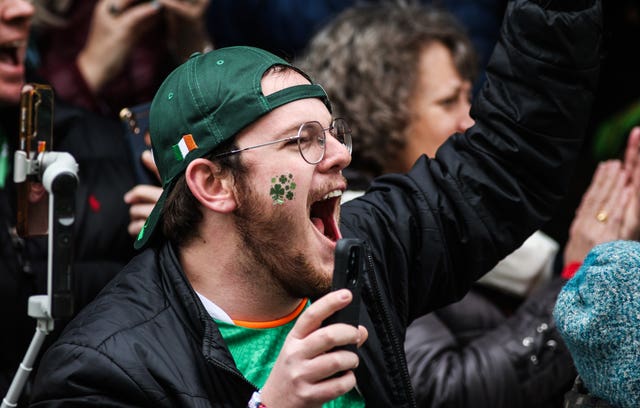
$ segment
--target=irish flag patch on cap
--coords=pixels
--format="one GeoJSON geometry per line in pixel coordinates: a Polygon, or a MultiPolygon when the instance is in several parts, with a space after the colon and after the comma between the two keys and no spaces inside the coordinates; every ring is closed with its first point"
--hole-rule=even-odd
{"type": "Polygon", "coordinates": [[[198,147],[193,138],[192,134],[187,134],[182,137],[179,143],[172,146],[173,151],[175,156],[178,161],[182,161],[190,151],[194,150],[198,147]]]}

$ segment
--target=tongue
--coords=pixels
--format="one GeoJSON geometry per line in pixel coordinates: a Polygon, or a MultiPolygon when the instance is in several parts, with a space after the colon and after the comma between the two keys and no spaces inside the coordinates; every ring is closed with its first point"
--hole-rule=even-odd
{"type": "Polygon", "coordinates": [[[311,220],[315,227],[324,235],[325,228],[324,223],[321,218],[313,217],[312,216],[311,220]]]}

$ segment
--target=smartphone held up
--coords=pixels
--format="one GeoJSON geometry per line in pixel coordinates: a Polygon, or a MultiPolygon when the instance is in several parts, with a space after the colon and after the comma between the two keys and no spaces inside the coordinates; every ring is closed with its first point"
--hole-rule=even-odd
{"type": "MultiPolygon", "coordinates": [[[[350,290],[352,294],[352,301],[344,308],[336,312],[331,316],[323,321],[323,326],[326,326],[337,323],[343,323],[358,327],[359,323],[360,307],[360,284],[362,273],[364,269],[365,255],[364,241],[350,238],[344,238],[337,241],[336,246],[332,290],[337,290],[345,288],[350,290]]],[[[351,351],[356,353],[356,346],[352,344],[339,348],[351,351]]]]}
{"type": "Polygon", "coordinates": [[[48,225],[47,216],[47,200],[41,200],[37,201],[32,199],[34,191],[41,188],[39,184],[38,169],[32,168],[34,164],[38,165],[36,158],[41,153],[51,150],[52,146],[54,103],[53,89],[48,85],[29,83],[23,86],[21,93],[21,99],[19,119],[18,152],[25,160],[16,160],[14,171],[14,178],[17,190],[17,219],[16,230],[19,236],[23,237],[46,234],[48,225]]]}

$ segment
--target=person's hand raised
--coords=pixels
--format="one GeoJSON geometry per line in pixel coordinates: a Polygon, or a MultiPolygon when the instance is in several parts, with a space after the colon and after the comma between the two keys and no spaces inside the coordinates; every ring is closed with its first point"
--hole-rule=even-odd
{"type": "Polygon", "coordinates": [[[637,240],[640,239],[640,127],[634,127],[631,131],[628,139],[624,162],[624,167],[630,178],[629,184],[632,190],[629,204],[628,204],[623,223],[621,235],[621,239],[637,240]]]}
{"type": "Polygon", "coordinates": [[[121,71],[131,51],[140,37],[160,21],[158,17],[160,9],[156,2],[146,1],[138,4],[133,0],[101,0],[96,3],[92,17],[90,29],[84,46],[77,58],[77,65],[91,91],[95,93],[101,90],[104,85],[121,71]]]}
{"type": "Polygon", "coordinates": [[[179,62],[185,61],[191,54],[198,51],[203,52],[210,50],[213,46],[207,31],[205,21],[205,13],[211,0],[157,0],[165,10],[165,17],[168,29],[168,35],[167,40],[174,55],[179,62]]]}
{"type": "Polygon", "coordinates": [[[598,244],[619,239],[624,239],[623,232],[623,225],[628,204],[631,197],[631,187],[628,183],[628,174],[622,166],[621,162],[617,160],[611,160],[599,164],[589,187],[583,196],[569,231],[569,238],[564,251],[564,260],[566,265],[572,262],[581,262],[590,250],[598,244]]]}

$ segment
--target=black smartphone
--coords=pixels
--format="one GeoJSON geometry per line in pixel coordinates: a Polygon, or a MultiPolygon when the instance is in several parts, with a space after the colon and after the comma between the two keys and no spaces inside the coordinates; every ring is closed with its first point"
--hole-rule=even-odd
{"type": "Polygon", "coordinates": [[[150,102],[138,105],[124,108],[120,111],[119,116],[123,124],[127,141],[130,147],[131,157],[135,176],[137,184],[160,185],[159,181],[153,172],[146,168],[141,160],[141,156],[144,150],[149,150],[151,146],[149,131],[149,118],[150,102]]]}
{"type": "MultiPolygon", "coordinates": [[[[322,325],[326,326],[337,323],[345,323],[358,327],[359,323],[360,305],[360,282],[364,268],[365,254],[364,241],[352,238],[345,238],[337,241],[335,251],[335,260],[332,287],[333,291],[344,288],[348,289],[352,292],[353,298],[350,304],[335,313],[324,321],[322,325]]],[[[340,349],[356,352],[356,345],[351,344],[346,346],[340,347],[340,349]]]]}

